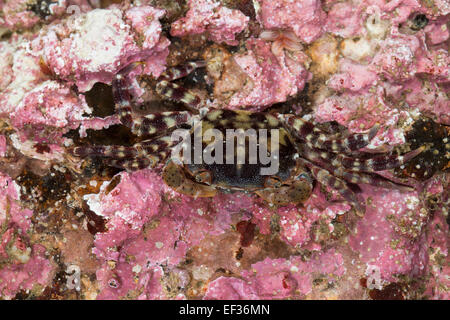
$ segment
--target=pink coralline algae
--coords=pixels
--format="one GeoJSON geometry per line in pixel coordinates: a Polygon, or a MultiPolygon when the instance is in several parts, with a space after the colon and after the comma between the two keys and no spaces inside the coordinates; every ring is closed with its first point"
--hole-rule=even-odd
{"type": "Polygon", "coordinates": [[[310,79],[311,75],[304,66],[307,60],[303,52],[292,53],[290,54],[283,51],[281,55],[275,57],[270,43],[259,39],[251,39],[246,42],[248,52],[244,54],[238,54],[233,57],[236,62],[247,75],[249,80],[243,88],[232,96],[228,104],[229,107],[234,108],[245,106],[252,107],[248,109],[263,109],[275,103],[287,101],[288,97],[293,96],[299,92],[304,88],[306,81],[310,79]]]}
{"type": "Polygon", "coordinates": [[[450,5],[448,1],[386,0],[352,1],[286,0],[115,1],[51,0],[8,0],[0,3],[0,299],[324,299],[382,299],[388,287],[404,288],[397,296],[404,299],[450,299],[448,258],[449,238],[448,213],[450,106],[449,100],[450,60],[448,53],[450,5]],[[384,189],[362,184],[352,187],[365,212],[357,212],[338,192],[316,180],[310,198],[300,205],[277,206],[268,203],[249,192],[219,190],[213,198],[193,198],[173,191],[163,182],[162,166],[129,172],[114,168],[100,158],[75,158],[73,147],[88,145],[132,145],[140,140],[125,128],[115,110],[111,82],[121,69],[134,62],[143,62],[132,71],[127,83],[135,116],[185,108],[168,100],[155,88],[156,78],[167,74],[165,67],[203,58],[207,66],[173,82],[201,95],[201,107],[295,114],[317,125],[329,136],[366,131],[378,123],[380,129],[364,150],[368,152],[407,152],[423,145],[427,148],[416,161],[380,174],[412,187],[384,189]],[[70,289],[68,267],[80,268],[80,288],[70,289]],[[412,173],[437,167],[441,166],[421,181],[412,173]]]}
{"type": "Polygon", "coordinates": [[[10,299],[14,297],[20,290],[35,290],[38,294],[51,280],[54,267],[50,261],[46,259],[46,248],[39,244],[29,244],[29,230],[30,232],[32,211],[28,209],[21,208],[18,185],[7,176],[0,173],[0,262],[2,266],[0,269],[0,294],[3,298],[10,299]]]}
{"type": "Polygon", "coordinates": [[[5,157],[7,149],[6,141],[6,137],[4,135],[0,135],[0,157],[5,157]]]}
{"type": "Polygon", "coordinates": [[[378,79],[377,74],[369,70],[363,65],[352,61],[347,59],[342,59],[340,63],[339,70],[337,74],[333,75],[330,79],[328,83],[329,86],[337,91],[341,90],[346,89],[350,91],[359,91],[363,89],[367,88],[375,84],[378,79]]]}
{"type": "MultiPolygon", "coordinates": [[[[403,130],[396,127],[399,121],[407,122],[411,121],[409,113],[391,107],[385,100],[383,90],[379,89],[376,93],[358,94],[333,95],[325,99],[323,103],[317,105],[316,118],[319,121],[335,121],[347,127],[353,132],[363,132],[377,123],[381,123],[383,128],[372,141],[369,147],[375,148],[384,144],[393,145],[403,143],[405,138],[403,130]]],[[[335,76],[340,78],[340,75],[335,76]]],[[[353,75],[352,78],[358,75],[353,75]]]]}
{"type": "Polygon", "coordinates": [[[7,0],[0,3],[0,33],[4,33],[4,29],[21,31],[32,28],[39,24],[47,24],[62,17],[73,14],[77,14],[91,10],[93,6],[90,1],[82,0],[34,0],[30,1],[22,0],[7,0]]]}
{"type": "Polygon", "coordinates": [[[164,10],[158,9],[148,6],[127,9],[124,14],[120,9],[98,9],[70,17],[61,24],[51,24],[32,37],[28,36],[24,37],[14,36],[9,40],[1,43],[2,79],[0,85],[0,114],[7,115],[11,118],[13,126],[19,129],[19,137],[22,142],[27,139],[41,143],[50,143],[57,147],[64,143],[62,135],[70,129],[75,129],[80,125],[81,136],[85,136],[86,129],[107,127],[117,122],[116,116],[107,120],[91,119],[84,116],[92,111],[87,105],[83,96],[75,94],[70,87],[75,83],[79,91],[88,91],[95,82],[110,82],[115,73],[125,64],[136,59],[146,61],[143,72],[157,76],[165,69],[165,60],[168,54],[169,39],[161,35],[161,26],[158,19],[164,15],[164,10]],[[139,37],[141,45],[136,44],[139,37]],[[34,131],[29,130],[30,124],[34,131]],[[49,135],[48,128],[52,131],[49,135]]]}
{"type": "Polygon", "coordinates": [[[120,174],[120,183],[108,192],[108,184],[103,185],[99,194],[85,195],[89,208],[97,214],[107,218],[107,233],[96,233],[94,253],[105,262],[104,267],[96,273],[103,287],[100,297],[105,298],[116,298],[123,297],[133,291],[144,287],[144,298],[167,298],[167,294],[147,282],[152,280],[157,284],[163,274],[162,264],[171,269],[175,268],[184,258],[189,247],[196,245],[208,234],[220,234],[230,227],[232,213],[238,214],[243,207],[251,207],[252,200],[245,196],[221,196],[213,202],[209,199],[201,200],[194,200],[186,196],[178,197],[165,186],[160,176],[149,170],[145,170],[134,174],[120,174]],[[140,279],[137,284],[133,282],[133,271],[140,279]],[[133,264],[127,263],[132,256],[133,264]]]}
{"type": "Polygon", "coordinates": [[[305,262],[295,257],[288,260],[284,259],[272,259],[268,258],[252,265],[251,270],[242,272],[243,280],[235,278],[229,278],[221,277],[211,282],[205,295],[205,299],[266,299],[271,298],[280,299],[290,297],[301,297],[311,292],[313,284],[312,273],[321,274],[327,274],[329,283],[333,283],[339,276],[343,275],[345,271],[342,256],[333,250],[329,250],[322,253],[314,253],[309,261],[305,262]]]}
{"type": "Polygon", "coordinates": [[[132,8],[124,14],[118,8],[108,9],[96,9],[89,12],[81,18],[67,20],[65,24],[61,24],[50,27],[40,38],[37,46],[42,48],[42,52],[45,62],[54,74],[70,83],[75,83],[80,91],[88,91],[94,83],[99,81],[109,83],[116,72],[124,65],[137,60],[146,62],[146,72],[157,77],[162,71],[170,42],[166,38],[161,36],[161,27],[158,20],[164,14],[164,10],[159,10],[145,6],[138,9],[132,8]],[[139,47],[135,40],[135,36],[132,32],[132,28],[136,29],[137,33],[142,39],[142,47],[139,47]]]}
{"type": "MultiPolygon", "coordinates": [[[[331,232],[333,231],[332,220],[350,210],[349,204],[331,204],[327,202],[322,193],[316,189],[307,202],[305,202],[303,208],[298,208],[294,206],[283,207],[276,210],[276,215],[279,219],[280,237],[284,241],[294,247],[299,248],[303,247],[312,248],[321,248],[314,236],[313,228],[319,224],[325,226],[331,232]]],[[[253,210],[253,222],[258,225],[260,234],[271,234],[271,221],[274,211],[268,208],[262,207],[255,203],[253,210]]]]}
{"type": "Polygon", "coordinates": [[[355,232],[349,239],[349,244],[353,250],[358,251],[362,260],[372,269],[379,268],[379,277],[383,280],[392,281],[395,274],[405,274],[416,276],[424,272],[427,256],[423,251],[427,248],[420,244],[424,236],[421,229],[425,226],[428,218],[426,210],[420,204],[420,200],[415,192],[405,194],[395,191],[385,192],[371,188],[365,192],[370,202],[366,209],[366,219],[359,221],[356,227],[355,232]]]}
{"type": "Polygon", "coordinates": [[[181,37],[190,34],[201,34],[206,33],[209,39],[218,43],[225,43],[229,45],[236,45],[239,43],[234,37],[245,29],[249,20],[243,13],[238,10],[233,10],[223,6],[218,2],[214,0],[189,0],[189,6],[190,8],[185,17],[174,22],[171,27],[171,35],[181,37]]]}
{"type": "Polygon", "coordinates": [[[68,1],[38,1],[32,2],[24,0],[18,1],[8,0],[1,4],[0,5],[0,9],[3,14],[0,20],[0,27],[11,29],[24,29],[32,27],[41,21],[41,19],[45,21],[60,16],[66,12],[66,8],[68,4],[68,1]]]}
{"type": "Polygon", "coordinates": [[[75,129],[83,118],[82,114],[89,111],[87,104],[77,96],[72,93],[68,88],[55,81],[45,81],[27,93],[11,115],[10,116],[14,127],[18,128],[22,128],[26,125],[37,126],[49,126],[59,128],[71,128],[75,129]]]}
{"type": "Polygon", "coordinates": [[[358,35],[363,31],[361,16],[362,12],[361,8],[357,6],[350,2],[339,2],[334,4],[329,12],[325,28],[328,31],[339,36],[346,38],[358,35]]]}
{"type": "Polygon", "coordinates": [[[317,0],[283,0],[279,1],[261,0],[257,0],[259,8],[257,11],[258,19],[265,29],[291,29],[303,42],[310,43],[319,37],[323,33],[323,29],[326,19],[326,15],[321,6],[321,2],[317,0]]]}

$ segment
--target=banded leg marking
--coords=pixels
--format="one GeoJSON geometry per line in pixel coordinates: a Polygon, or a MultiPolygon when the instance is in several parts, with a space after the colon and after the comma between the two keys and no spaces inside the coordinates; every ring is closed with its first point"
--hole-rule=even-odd
{"type": "Polygon", "coordinates": [[[192,108],[199,109],[201,100],[200,97],[195,94],[191,91],[175,83],[170,82],[166,80],[161,80],[156,86],[156,90],[160,95],[165,97],[170,100],[177,102],[181,102],[192,108]]]}
{"type": "Polygon", "coordinates": [[[72,153],[76,156],[82,157],[91,156],[100,156],[104,157],[120,159],[127,158],[134,158],[138,156],[138,150],[134,147],[129,147],[117,145],[106,145],[104,146],[101,145],[97,146],[82,146],[76,147],[72,149],[72,153]]]}
{"type": "Polygon", "coordinates": [[[198,68],[205,67],[207,62],[203,61],[190,61],[192,62],[188,62],[185,64],[180,66],[176,66],[168,69],[163,73],[160,75],[159,79],[168,81],[172,81],[185,77],[191,73],[198,68]]]}
{"type": "Polygon", "coordinates": [[[393,182],[384,177],[374,173],[355,172],[347,171],[342,168],[334,169],[330,166],[325,168],[334,175],[341,178],[350,183],[357,184],[365,184],[377,187],[389,189],[397,189],[401,191],[412,191],[415,189],[409,186],[393,182]]]}
{"type": "MultiPolygon", "coordinates": [[[[348,156],[315,149],[304,146],[305,156],[308,159],[312,161],[319,161],[329,163],[335,168],[343,167],[350,170],[358,172],[373,172],[387,170],[401,166],[425,150],[425,147],[421,147],[402,156],[396,155],[392,155],[388,156],[384,155],[376,155],[368,159],[348,156]]],[[[372,155],[368,154],[361,154],[364,155],[372,155]]]]}
{"type": "Polygon", "coordinates": [[[364,212],[364,208],[361,205],[356,195],[347,185],[345,181],[332,175],[331,173],[324,169],[318,167],[312,164],[313,163],[306,162],[307,167],[310,169],[313,176],[318,182],[325,186],[328,186],[333,189],[337,191],[342,197],[353,205],[358,212],[364,212]]]}
{"type": "Polygon", "coordinates": [[[116,75],[112,82],[113,97],[115,105],[115,110],[122,124],[132,129],[133,122],[131,102],[132,98],[130,91],[130,84],[127,78],[128,74],[133,70],[139,65],[144,64],[141,62],[135,62],[128,65],[119,71],[116,75]]]}
{"type": "Polygon", "coordinates": [[[184,65],[170,68],[163,73],[160,77],[160,81],[156,84],[156,90],[160,95],[165,97],[173,101],[177,102],[181,102],[193,108],[199,108],[201,100],[198,96],[189,90],[180,86],[180,85],[171,82],[171,81],[182,78],[192,73],[195,69],[200,68],[206,66],[206,62],[202,61],[193,61],[187,63],[184,65]]]}
{"type": "Polygon", "coordinates": [[[139,136],[149,136],[154,135],[179,126],[183,124],[190,124],[192,118],[189,112],[185,111],[176,111],[172,112],[166,112],[156,113],[150,114],[138,119],[134,120],[133,124],[131,129],[133,133],[139,136]]]}
{"type": "Polygon", "coordinates": [[[159,164],[159,159],[156,157],[140,157],[142,158],[128,159],[105,159],[105,161],[108,166],[115,167],[120,169],[124,169],[128,171],[135,171],[150,167],[156,166],[158,162],[159,164]]]}
{"type": "Polygon", "coordinates": [[[280,115],[279,117],[284,120],[284,122],[289,130],[291,132],[298,138],[306,142],[311,147],[328,150],[334,152],[350,152],[358,150],[368,145],[378,131],[380,126],[377,124],[371,128],[368,132],[352,134],[345,138],[329,138],[326,132],[316,127],[313,123],[292,115],[280,115]]]}

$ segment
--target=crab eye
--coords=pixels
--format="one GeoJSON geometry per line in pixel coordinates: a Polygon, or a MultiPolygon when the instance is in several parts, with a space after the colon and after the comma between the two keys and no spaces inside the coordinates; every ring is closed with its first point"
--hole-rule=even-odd
{"type": "Polygon", "coordinates": [[[197,182],[207,184],[211,184],[212,182],[212,175],[210,171],[205,170],[201,170],[194,173],[194,177],[196,181],[197,182]]]}
{"type": "Polygon", "coordinates": [[[306,173],[303,173],[299,174],[296,178],[296,180],[306,180],[311,183],[312,181],[311,176],[306,173]]]}
{"type": "Polygon", "coordinates": [[[270,176],[266,178],[264,182],[264,186],[267,188],[277,188],[281,187],[282,183],[279,177],[275,176],[270,176]]]}

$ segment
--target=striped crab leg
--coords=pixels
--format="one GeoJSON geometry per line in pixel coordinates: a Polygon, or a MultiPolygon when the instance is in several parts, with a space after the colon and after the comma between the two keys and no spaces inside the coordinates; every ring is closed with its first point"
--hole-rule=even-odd
{"type": "Polygon", "coordinates": [[[115,105],[115,111],[118,116],[121,123],[127,127],[132,128],[133,124],[132,108],[131,104],[132,96],[130,91],[132,87],[128,78],[129,73],[133,71],[136,67],[143,64],[142,62],[134,62],[125,67],[118,72],[112,81],[112,85],[113,97],[115,105]]]}
{"type": "Polygon", "coordinates": [[[130,146],[111,145],[107,146],[80,146],[72,149],[73,154],[80,157],[93,156],[98,156],[106,158],[106,162],[112,166],[122,168],[128,169],[132,168],[141,169],[144,167],[153,167],[165,160],[170,156],[171,148],[180,143],[180,141],[173,140],[170,135],[165,135],[160,137],[143,141],[130,146]]]}
{"type": "Polygon", "coordinates": [[[329,138],[327,133],[319,129],[312,123],[294,115],[285,115],[281,114],[277,116],[284,124],[287,130],[299,139],[306,142],[310,147],[328,150],[334,152],[350,152],[358,150],[368,145],[375,136],[379,129],[379,124],[377,124],[371,128],[367,133],[356,133],[344,138],[329,138]]]}
{"type": "Polygon", "coordinates": [[[189,107],[195,109],[199,109],[201,106],[201,98],[191,91],[175,83],[171,82],[172,81],[186,76],[198,68],[204,67],[207,64],[203,61],[197,61],[195,62],[190,62],[182,66],[174,67],[169,69],[160,76],[159,81],[156,86],[156,90],[160,95],[165,97],[170,100],[183,103],[189,107]]]}
{"type": "MultiPolygon", "coordinates": [[[[192,119],[191,114],[186,111],[164,112],[151,114],[133,120],[131,101],[132,99],[130,90],[132,88],[127,77],[129,73],[142,63],[138,62],[135,62],[120,70],[112,82],[112,86],[115,104],[115,109],[122,124],[130,128],[133,133],[139,136],[150,136],[183,124],[189,123],[192,119]]],[[[192,67],[187,70],[179,71],[183,74],[192,69],[192,67]]],[[[169,70],[167,71],[170,75],[174,72],[169,70]]]]}
{"type": "MultiPolygon", "coordinates": [[[[324,162],[320,157],[317,151],[311,150],[307,154],[308,162],[312,162],[312,164],[320,164],[319,166],[325,169],[334,176],[342,179],[349,183],[356,184],[365,184],[383,188],[391,189],[395,188],[404,191],[411,191],[415,188],[409,186],[391,181],[386,178],[375,173],[357,172],[347,170],[341,167],[336,168],[324,162]]],[[[307,161],[300,158],[298,159],[303,165],[307,166],[307,161]]]]}
{"type": "Polygon", "coordinates": [[[356,195],[349,187],[345,181],[338,177],[334,176],[327,170],[319,167],[312,163],[308,161],[303,161],[303,163],[306,167],[310,169],[312,176],[320,183],[325,186],[329,186],[331,188],[335,190],[346,200],[351,203],[358,212],[364,212],[364,208],[361,205],[356,195]]]}
{"type": "Polygon", "coordinates": [[[342,167],[355,172],[373,172],[387,170],[399,167],[407,162],[419,154],[427,148],[423,146],[419,148],[403,155],[378,155],[368,158],[347,156],[343,154],[337,154],[325,151],[318,152],[319,157],[324,161],[331,164],[332,166],[337,168],[342,167]]]}

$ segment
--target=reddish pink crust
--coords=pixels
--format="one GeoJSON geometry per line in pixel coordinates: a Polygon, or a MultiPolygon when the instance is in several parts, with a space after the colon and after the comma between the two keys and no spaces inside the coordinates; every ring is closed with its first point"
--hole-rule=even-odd
{"type": "Polygon", "coordinates": [[[246,28],[249,20],[243,13],[238,10],[233,10],[221,5],[216,0],[189,0],[189,10],[185,17],[181,18],[173,23],[171,27],[171,35],[181,37],[191,34],[206,34],[210,40],[219,43],[223,42],[229,45],[237,45],[239,41],[235,40],[235,36],[246,28]]]}
{"type": "MultiPolygon", "coordinates": [[[[430,243],[434,243],[444,255],[447,255],[448,239],[444,239],[442,232],[438,231],[429,233],[425,230],[433,230],[439,223],[442,227],[442,210],[435,212],[434,222],[430,223],[428,213],[421,203],[416,192],[402,193],[395,191],[386,191],[374,188],[364,187],[365,197],[370,198],[372,205],[367,208],[365,218],[359,221],[356,227],[357,232],[349,238],[349,244],[353,250],[359,252],[361,260],[368,264],[371,270],[378,270],[378,280],[387,281],[396,281],[396,275],[401,274],[415,277],[426,274],[429,270],[429,258],[427,251],[430,243]]],[[[437,179],[429,183],[426,189],[429,193],[440,193],[442,186],[437,179]]],[[[441,272],[435,272],[435,277],[442,278],[441,272]]]]}
{"type": "Polygon", "coordinates": [[[7,148],[6,141],[6,137],[4,135],[0,135],[0,157],[5,157],[7,148]]]}
{"type": "Polygon", "coordinates": [[[164,37],[160,37],[161,29],[158,20],[165,12],[146,6],[137,11],[135,7],[124,14],[118,9],[96,9],[87,13],[84,20],[74,20],[65,25],[56,25],[43,35],[38,45],[42,48],[45,61],[51,70],[57,75],[70,83],[76,83],[80,91],[88,91],[95,82],[111,82],[113,76],[126,64],[132,61],[148,61],[145,71],[157,77],[164,70],[165,58],[168,53],[167,47],[171,43],[164,37]],[[142,49],[138,46],[134,39],[131,27],[136,27],[138,35],[144,38],[142,49]],[[142,33],[145,28],[149,28],[147,33],[142,33]],[[131,25],[127,24],[124,19],[130,21],[131,25]]]}
{"type": "Polygon", "coordinates": [[[331,283],[344,274],[345,270],[342,256],[333,250],[314,253],[309,261],[305,262],[295,257],[291,257],[291,259],[273,259],[267,258],[259,262],[252,265],[250,271],[242,271],[242,279],[220,277],[209,284],[208,289],[205,295],[205,299],[281,299],[291,297],[295,297],[299,298],[311,292],[312,288],[312,273],[328,274],[327,280],[331,283]]]}
{"type": "Polygon", "coordinates": [[[360,34],[364,32],[363,25],[363,20],[360,18],[363,13],[362,8],[351,3],[347,2],[338,2],[333,5],[328,13],[328,15],[325,27],[327,31],[344,38],[352,37],[360,34]]]}
{"type": "Polygon", "coordinates": [[[259,39],[250,39],[247,42],[248,53],[244,54],[238,54],[233,57],[237,63],[250,79],[249,83],[241,90],[233,95],[228,105],[231,109],[243,106],[249,106],[251,110],[261,110],[275,103],[286,101],[289,97],[293,96],[302,90],[307,80],[312,76],[303,66],[305,58],[302,52],[296,54],[294,59],[289,57],[284,53],[280,56],[275,56],[272,51],[270,43],[259,39]]]}
{"type": "MultiPolygon", "coordinates": [[[[318,185],[303,206],[272,207],[252,194],[219,192],[215,198],[194,199],[174,192],[165,185],[158,168],[118,174],[119,183],[113,188],[105,181],[98,193],[83,195],[88,207],[106,226],[90,238],[89,252],[97,265],[90,270],[96,278],[94,299],[181,299],[192,297],[208,299],[274,299],[297,298],[360,299],[370,290],[407,279],[424,279],[424,297],[449,300],[448,225],[443,207],[429,209],[427,201],[434,197],[448,204],[447,175],[441,173],[428,181],[418,191],[408,192],[364,186],[358,196],[366,206],[366,215],[358,217],[334,190],[318,185]],[[177,279],[177,294],[167,290],[172,279],[177,279]],[[368,290],[360,285],[360,278],[370,278],[368,290]],[[197,292],[184,290],[194,282],[197,292]],[[348,234],[337,236],[343,224],[348,234]],[[221,274],[220,267],[232,272],[221,274]],[[332,283],[332,289],[320,286],[332,283]]],[[[179,37],[202,33],[210,41],[240,47],[230,56],[242,71],[245,82],[227,101],[213,101],[213,107],[263,110],[274,104],[296,98],[309,81],[313,90],[304,90],[313,103],[292,108],[311,110],[310,119],[319,122],[336,121],[353,132],[364,132],[378,122],[382,126],[367,148],[386,148],[405,143],[406,131],[414,121],[426,115],[439,123],[450,124],[449,83],[448,28],[449,2],[442,0],[427,2],[415,0],[325,1],[255,0],[257,21],[252,21],[239,10],[226,8],[217,0],[191,1],[186,15],[172,24],[171,35],[179,37]],[[318,62],[311,53],[317,41],[342,37],[336,46],[322,46],[330,56],[336,55],[336,67],[322,74],[313,70],[318,62]],[[284,48],[275,41],[258,39],[260,30],[292,30],[299,39],[293,48],[284,48]],[[425,14],[429,20],[427,27],[417,31],[404,30],[415,13],[425,14]],[[355,47],[367,52],[363,57],[343,51],[342,44],[356,37],[362,39],[355,47]],[[368,30],[368,18],[376,16],[383,30],[368,30]]],[[[16,161],[9,155],[15,153],[26,161],[39,161],[39,166],[67,165],[65,149],[72,141],[63,135],[78,126],[81,137],[86,138],[88,129],[101,130],[119,123],[117,116],[102,118],[92,117],[82,94],[98,82],[110,83],[117,71],[132,61],[145,61],[145,68],[135,68],[132,77],[146,73],[156,78],[165,70],[170,42],[164,35],[160,21],[167,11],[146,5],[129,8],[115,5],[67,17],[59,8],[44,22],[25,9],[23,0],[0,3],[0,25],[14,32],[0,42],[0,111],[2,127],[9,127],[0,136],[0,157],[3,162],[16,161]]],[[[49,250],[36,240],[35,219],[40,212],[25,208],[18,182],[0,172],[0,298],[11,299],[19,293],[52,286],[57,266],[49,250]]],[[[139,95],[146,91],[133,82],[133,91],[139,95]]],[[[61,1],[61,8],[76,2],[61,1]]]]}
{"type": "Polygon", "coordinates": [[[24,0],[7,0],[0,4],[0,27],[9,29],[10,30],[20,30],[29,29],[39,24],[47,24],[66,15],[77,14],[83,12],[88,11],[92,8],[89,1],[83,0],[62,0],[51,2],[42,1],[36,2],[32,2],[24,0]]]}
{"type": "Polygon", "coordinates": [[[38,244],[30,245],[27,233],[31,227],[31,218],[33,214],[31,210],[22,208],[18,192],[19,187],[10,177],[0,173],[0,260],[5,262],[0,269],[0,293],[3,298],[10,299],[14,297],[20,290],[30,290],[37,284],[44,287],[50,283],[52,279],[54,267],[52,263],[46,258],[46,248],[38,244]]]}
{"type": "Polygon", "coordinates": [[[319,37],[324,32],[323,28],[326,21],[326,14],[322,9],[320,0],[296,0],[292,1],[288,0],[279,0],[275,1],[267,0],[257,0],[261,8],[258,14],[258,19],[265,29],[291,29],[303,42],[310,43],[319,37]]]}

